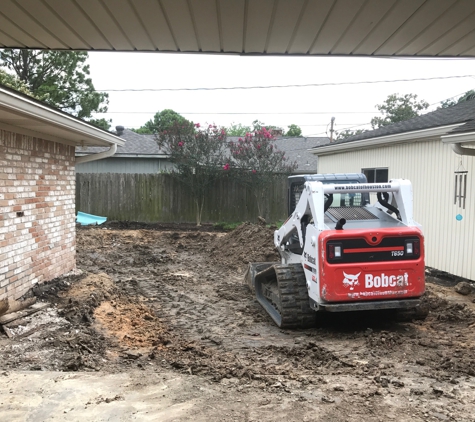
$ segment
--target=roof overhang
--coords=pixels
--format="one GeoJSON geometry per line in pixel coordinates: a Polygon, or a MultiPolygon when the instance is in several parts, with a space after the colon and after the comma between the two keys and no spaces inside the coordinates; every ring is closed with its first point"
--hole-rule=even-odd
{"type": "Polygon", "coordinates": [[[21,94],[18,94],[11,90],[0,87],[0,129],[35,137],[60,143],[76,146],[99,146],[124,145],[125,141],[117,136],[113,134],[95,127],[83,121],[65,113],[58,111],[39,102],[31,99],[21,94]]]}
{"type": "Polygon", "coordinates": [[[465,143],[463,144],[475,143],[475,132],[465,132],[467,133],[448,134],[441,137],[443,143],[456,144],[460,144],[465,143]]]}
{"type": "Polygon", "coordinates": [[[454,152],[459,155],[475,156],[475,132],[474,131],[470,132],[461,133],[453,134],[449,134],[442,137],[442,142],[445,143],[450,144],[454,152]]]}
{"type": "Polygon", "coordinates": [[[271,55],[413,57],[475,57],[475,2],[471,0],[279,0],[162,0],[2,0],[0,15],[0,48],[21,48],[67,50],[190,52],[260,55],[271,55]]]}
{"type": "Polygon", "coordinates": [[[374,138],[370,138],[356,141],[339,143],[311,149],[309,151],[319,156],[321,156],[350,151],[380,147],[401,143],[419,142],[425,140],[435,140],[439,139],[454,129],[464,124],[464,123],[443,126],[421,130],[402,133],[374,138]]]}
{"type": "MultiPolygon", "coordinates": [[[[170,155],[164,154],[125,154],[115,153],[113,158],[120,158],[118,159],[127,158],[136,158],[155,159],[165,159],[170,157],[170,155]]],[[[92,155],[95,153],[80,152],[82,151],[78,150],[75,152],[76,157],[92,155]]]]}

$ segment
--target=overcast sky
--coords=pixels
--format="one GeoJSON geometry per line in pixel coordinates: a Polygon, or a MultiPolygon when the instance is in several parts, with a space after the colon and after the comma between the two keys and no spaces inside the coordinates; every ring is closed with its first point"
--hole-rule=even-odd
{"type": "Polygon", "coordinates": [[[96,90],[109,90],[109,113],[95,116],[112,118],[112,129],[119,124],[131,129],[140,127],[158,111],[169,108],[196,122],[227,126],[233,122],[248,125],[257,119],[266,124],[285,127],[293,123],[301,126],[304,136],[327,136],[331,117],[335,117],[335,130],[369,128],[370,119],[379,113],[374,105],[383,103],[387,96],[394,93],[405,94],[412,93],[431,104],[430,110],[435,110],[442,100],[459,95],[475,87],[475,59],[395,59],[316,57],[254,57],[246,56],[190,54],[91,52],[89,58],[92,79],[96,90]],[[297,85],[306,85],[320,84],[316,86],[258,89],[159,91],[168,88],[207,88],[297,85]],[[364,83],[368,82],[423,78],[447,78],[404,82],[364,83]],[[470,75],[462,78],[447,77],[470,75]],[[157,91],[139,91],[151,89],[157,91]]]}

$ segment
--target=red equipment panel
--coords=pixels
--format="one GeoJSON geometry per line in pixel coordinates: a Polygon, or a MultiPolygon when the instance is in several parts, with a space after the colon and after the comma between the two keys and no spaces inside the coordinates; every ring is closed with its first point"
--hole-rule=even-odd
{"type": "Polygon", "coordinates": [[[379,229],[374,231],[366,230],[334,230],[322,232],[319,237],[319,245],[320,297],[327,302],[343,302],[369,300],[396,299],[420,297],[425,292],[425,273],[423,235],[419,229],[411,227],[409,228],[397,228],[379,229]]]}

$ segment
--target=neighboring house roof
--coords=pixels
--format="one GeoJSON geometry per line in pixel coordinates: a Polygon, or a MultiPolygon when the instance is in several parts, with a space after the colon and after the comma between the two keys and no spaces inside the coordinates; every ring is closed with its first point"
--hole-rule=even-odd
{"type": "Polygon", "coordinates": [[[340,140],[335,141],[330,144],[315,147],[313,152],[320,155],[333,152],[340,151],[350,148],[374,146],[378,144],[382,144],[439,137],[449,134],[470,132],[475,130],[475,100],[471,100],[462,102],[454,106],[446,108],[442,108],[414,118],[406,121],[400,122],[369,131],[340,140]]]}
{"type": "MultiPolygon", "coordinates": [[[[294,138],[279,138],[275,140],[275,144],[278,149],[284,152],[291,162],[297,162],[297,167],[296,172],[316,171],[318,158],[307,150],[312,148],[331,143],[328,137],[296,137],[294,138]]],[[[155,139],[155,135],[138,134],[128,129],[124,129],[118,136],[126,141],[125,145],[118,147],[114,157],[148,157],[152,158],[159,157],[163,158],[167,156],[166,152],[159,147],[155,139]]],[[[77,148],[76,153],[77,156],[86,155],[101,152],[106,148],[94,147],[77,148]]],[[[237,141],[240,137],[228,137],[228,141],[237,141]]]]}
{"type": "MultiPolygon", "coordinates": [[[[114,157],[149,157],[151,158],[167,156],[166,152],[158,146],[154,135],[139,134],[129,129],[125,129],[119,132],[117,136],[124,140],[125,144],[118,147],[114,157]]],[[[93,154],[104,151],[106,148],[94,147],[90,147],[86,148],[76,148],[76,156],[93,154]]]]}
{"type": "Polygon", "coordinates": [[[114,134],[98,128],[76,117],[49,106],[31,97],[4,86],[0,84],[0,128],[25,135],[70,145],[100,145],[107,146],[124,144],[122,140],[114,134]]]}
{"type": "Polygon", "coordinates": [[[357,135],[355,135],[339,141],[335,141],[334,144],[356,141],[356,140],[367,139],[391,135],[401,133],[415,131],[437,127],[452,125],[458,123],[463,123],[475,119],[475,100],[463,102],[451,107],[438,109],[432,112],[404,121],[396,123],[357,135]]]}
{"type": "Polygon", "coordinates": [[[294,172],[316,172],[318,159],[315,155],[308,151],[310,149],[330,143],[330,139],[326,137],[308,137],[310,138],[301,137],[299,138],[285,138],[277,139],[275,143],[278,149],[285,152],[286,157],[292,162],[297,162],[297,168],[294,172]]]}
{"type": "Polygon", "coordinates": [[[474,132],[475,130],[475,110],[474,113],[474,120],[469,121],[462,125],[454,129],[449,133],[453,134],[460,133],[474,132]]]}
{"type": "MultiPolygon", "coordinates": [[[[301,173],[309,171],[314,173],[317,169],[317,164],[318,158],[313,154],[309,152],[309,150],[318,146],[328,144],[330,143],[330,139],[326,137],[295,137],[289,138],[283,137],[275,139],[274,143],[278,149],[284,152],[286,157],[292,162],[297,162],[297,168],[295,172],[301,173]]],[[[228,141],[238,141],[239,137],[228,137],[228,141]]]]}

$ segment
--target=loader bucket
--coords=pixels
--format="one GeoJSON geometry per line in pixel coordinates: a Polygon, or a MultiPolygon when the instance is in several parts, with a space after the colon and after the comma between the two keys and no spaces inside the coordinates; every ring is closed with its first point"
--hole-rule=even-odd
{"type": "Polygon", "coordinates": [[[249,265],[246,271],[244,278],[244,283],[250,288],[251,292],[255,293],[255,278],[256,274],[260,272],[273,265],[277,264],[277,262],[257,262],[255,263],[249,263],[249,265]]]}

